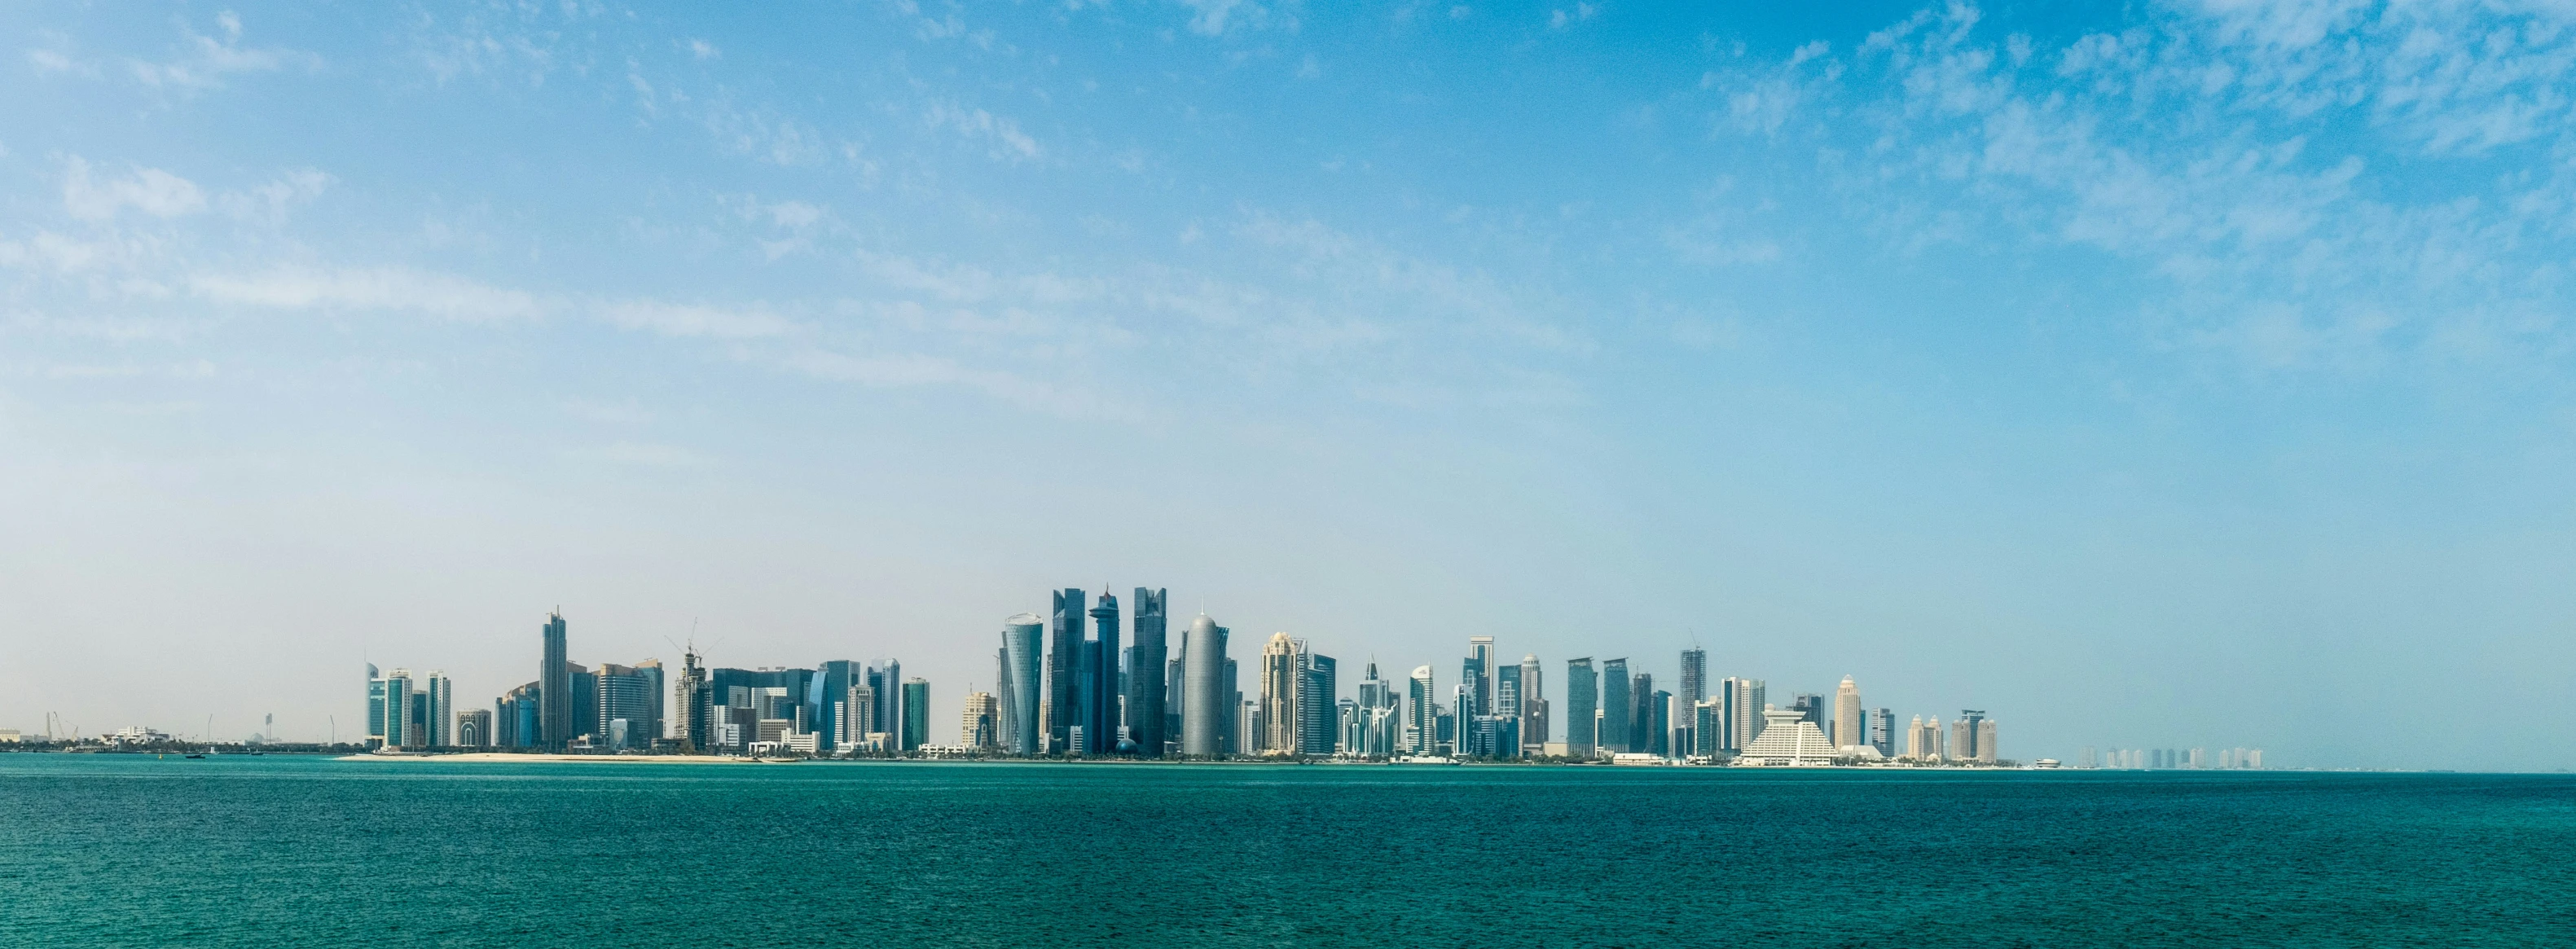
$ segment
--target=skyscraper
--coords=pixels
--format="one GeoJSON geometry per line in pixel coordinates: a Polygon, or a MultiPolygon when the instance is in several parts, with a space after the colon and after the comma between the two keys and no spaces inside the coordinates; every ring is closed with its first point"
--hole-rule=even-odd
{"type": "Polygon", "coordinates": [[[903,712],[900,735],[901,743],[900,751],[911,751],[928,744],[929,700],[930,684],[924,679],[916,677],[903,682],[901,704],[903,712]]]}
{"type": "Polygon", "coordinates": [[[425,727],[424,746],[432,748],[447,747],[457,744],[450,730],[454,713],[451,681],[442,670],[430,670],[423,679],[425,712],[424,719],[420,724],[425,727]]]}
{"type": "Polygon", "coordinates": [[[1858,746],[1868,744],[1860,695],[1854,679],[1847,675],[1839,684],[1834,702],[1833,725],[1829,736],[1840,746],[1858,746]]]}
{"type": "Polygon", "coordinates": [[[1723,749],[1738,752],[1756,738],[1765,722],[1763,713],[1767,707],[1766,685],[1763,680],[1730,677],[1720,683],[1726,718],[1727,739],[1723,749]]]}
{"type": "Polygon", "coordinates": [[[1485,753],[1504,758],[1519,757],[1521,750],[1521,740],[1518,733],[1521,720],[1521,674],[1524,668],[1518,664],[1498,665],[1494,672],[1494,704],[1489,714],[1496,719],[1496,741],[1491,747],[1484,749],[1485,753]]]}
{"type": "Polygon", "coordinates": [[[1825,734],[1828,740],[1832,739],[1831,730],[1833,723],[1827,700],[1821,694],[1799,693],[1793,696],[1791,708],[1799,713],[1802,720],[1817,725],[1820,733],[1825,734]]]}
{"type": "Polygon", "coordinates": [[[1590,759],[1596,755],[1596,680],[1591,658],[1569,659],[1565,693],[1568,713],[1566,717],[1568,756],[1578,759],[1590,759]]]}
{"type": "Polygon", "coordinates": [[[684,648],[682,669],[678,681],[673,685],[674,715],[677,724],[674,730],[682,754],[703,754],[709,749],[709,729],[713,705],[705,669],[692,643],[684,648]]]}
{"type": "Polygon", "coordinates": [[[1436,692],[1433,668],[1427,664],[1416,668],[1409,678],[1407,698],[1409,721],[1406,732],[1407,752],[1417,755],[1431,754],[1437,742],[1437,718],[1440,701],[1436,692]]]}
{"type": "Polygon", "coordinates": [[[457,717],[454,744],[459,747],[476,748],[490,747],[492,743],[493,710],[476,708],[458,712],[457,717]]]}
{"type": "Polygon", "coordinates": [[[1088,645],[1091,679],[1085,692],[1089,704],[1080,714],[1086,732],[1086,754],[1101,755],[1119,752],[1120,727],[1121,667],[1119,604],[1114,595],[1104,590],[1094,607],[1088,611],[1094,638],[1088,645]]]}
{"type": "Polygon", "coordinates": [[[1707,697],[1706,666],[1705,650],[1695,647],[1680,652],[1680,676],[1677,694],[1693,707],[1707,697]]]}
{"type": "Polygon", "coordinates": [[[1137,587],[1134,596],[1132,659],[1127,672],[1126,726],[1136,754],[1150,758],[1162,756],[1167,738],[1166,700],[1169,691],[1165,681],[1168,654],[1166,621],[1168,590],[1137,587]]]}
{"type": "Polygon", "coordinates": [[[557,611],[551,615],[542,628],[542,652],[539,676],[540,734],[536,745],[546,752],[560,752],[575,734],[572,683],[568,661],[566,623],[557,611]]]}
{"type": "Polygon", "coordinates": [[[1975,736],[1976,741],[1975,758],[1979,763],[1990,764],[1997,763],[1999,755],[1996,743],[1996,724],[1993,720],[1984,718],[1982,712],[1978,712],[1976,717],[1975,736]]]}
{"type": "Polygon", "coordinates": [[[1010,738],[1009,752],[1022,755],[1042,754],[1043,738],[1041,731],[1040,638],[1043,621],[1033,614],[1023,612],[1007,618],[1002,631],[1004,659],[1008,673],[1001,685],[1001,714],[1007,723],[1004,729],[1010,738]]]}
{"type": "Polygon", "coordinates": [[[1301,649],[1297,710],[1298,754],[1312,756],[1329,756],[1334,752],[1337,703],[1337,678],[1336,661],[1331,657],[1313,653],[1308,649],[1301,649]]]}
{"type": "Polygon", "coordinates": [[[1229,706],[1230,683],[1225,681],[1226,630],[1202,613],[1194,619],[1184,641],[1185,678],[1182,723],[1182,753],[1193,757],[1216,757],[1224,754],[1227,722],[1235,713],[1229,706]]]}
{"type": "Polygon", "coordinates": [[[1614,753],[1631,751],[1630,724],[1635,715],[1635,701],[1631,694],[1632,684],[1624,658],[1605,660],[1602,666],[1601,726],[1596,739],[1599,746],[1609,749],[1614,753]]]}
{"type": "Polygon", "coordinates": [[[1868,744],[1877,750],[1883,758],[1895,758],[1895,729],[1892,710],[1883,707],[1868,712],[1866,716],[1865,733],[1868,744]]]}
{"type": "Polygon", "coordinates": [[[1277,632],[1267,641],[1262,654],[1260,672],[1260,755],[1282,755],[1294,753],[1298,739],[1296,731],[1296,695],[1299,679],[1300,644],[1284,632],[1277,632]]]}
{"type": "Polygon", "coordinates": [[[413,718],[413,678],[408,669],[397,668],[385,674],[383,678],[381,717],[383,729],[381,747],[399,749],[411,746],[411,736],[416,724],[413,718]]]}
{"type": "Polygon", "coordinates": [[[1053,593],[1044,723],[1047,739],[1045,754],[1066,754],[1076,751],[1071,746],[1071,729],[1077,722],[1078,669],[1084,641],[1084,590],[1069,588],[1053,593]]]}
{"type": "Polygon", "coordinates": [[[1494,709],[1493,681],[1496,669],[1494,639],[1490,636],[1472,636],[1469,640],[1468,656],[1469,668],[1463,682],[1473,689],[1477,714],[1491,714],[1494,709]]]}
{"type": "Polygon", "coordinates": [[[1653,724],[1662,710],[1654,699],[1659,690],[1654,689],[1651,674],[1640,672],[1632,675],[1630,693],[1632,705],[1628,751],[1632,753],[1652,753],[1655,745],[1662,737],[1660,727],[1653,724]]]}
{"type": "Polygon", "coordinates": [[[1954,720],[1949,756],[1956,760],[1986,760],[1991,757],[1980,748],[1979,741],[1983,734],[1984,711],[1980,710],[1962,710],[1958,719],[1954,720]]]}
{"type": "Polygon", "coordinates": [[[982,691],[972,691],[965,697],[960,741],[961,745],[972,751],[991,751],[999,747],[1000,707],[994,696],[982,691]]]}
{"type": "Polygon", "coordinates": [[[1548,703],[1544,696],[1542,667],[1534,654],[1526,654],[1520,665],[1521,694],[1520,701],[1521,716],[1520,735],[1523,756],[1542,755],[1550,734],[1548,703]]]}

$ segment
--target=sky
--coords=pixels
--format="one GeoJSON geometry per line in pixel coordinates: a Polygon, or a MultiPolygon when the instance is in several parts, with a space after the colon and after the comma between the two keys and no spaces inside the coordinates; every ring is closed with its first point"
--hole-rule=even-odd
{"type": "Polygon", "coordinates": [[[1061,588],[1169,588],[1177,627],[1202,610],[1233,629],[1239,658],[1276,630],[1393,679],[1428,663],[1448,682],[1473,634],[1544,660],[1558,701],[1566,658],[1623,656],[1670,689],[1682,648],[1705,647],[1713,675],[1764,679],[1775,702],[1855,677],[1866,703],[1906,718],[1985,709],[2007,757],[2074,759],[2083,748],[2254,747],[2286,766],[2560,770],[2575,765],[2576,573],[2576,341],[2567,268],[2576,250],[2576,14],[2554,4],[2415,2],[1785,5],[1171,2],[899,3],[835,4],[12,4],[0,17],[0,728],[126,727],[304,741],[362,730],[364,664],[446,670],[468,708],[534,677],[544,616],[562,610],[577,663],[671,661],[691,637],[715,666],[894,658],[934,683],[934,724],[992,681],[1001,621],[1061,588]]]}

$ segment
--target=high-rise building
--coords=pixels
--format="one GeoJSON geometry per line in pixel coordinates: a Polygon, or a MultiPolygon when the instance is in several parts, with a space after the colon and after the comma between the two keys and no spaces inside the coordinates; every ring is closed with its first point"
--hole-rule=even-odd
{"type": "Polygon", "coordinates": [[[1519,734],[1522,711],[1521,676],[1523,669],[1519,664],[1498,665],[1494,670],[1493,707],[1489,714],[1495,719],[1495,742],[1483,750],[1486,754],[1507,758],[1520,757],[1522,744],[1519,734]]]}
{"type": "Polygon", "coordinates": [[[916,677],[903,681],[901,703],[903,711],[900,751],[911,751],[928,744],[929,700],[930,684],[924,679],[916,677]]]}
{"type": "Polygon", "coordinates": [[[1194,619],[1184,641],[1183,654],[1185,680],[1182,722],[1182,753],[1194,757],[1217,757],[1226,754],[1226,735],[1235,710],[1230,706],[1232,683],[1227,681],[1226,630],[1203,613],[1194,619]]]}
{"type": "Polygon", "coordinates": [[[1283,755],[1293,753],[1297,744],[1295,705],[1301,644],[1284,632],[1277,632],[1269,639],[1263,649],[1259,674],[1258,747],[1247,750],[1261,755],[1283,755]]]}
{"type": "Polygon", "coordinates": [[[1767,709],[1766,684],[1763,680],[1730,677],[1719,683],[1726,716],[1727,741],[1724,748],[1729,751],[1739,751],[1756,738],[1767,721],[1763,713],[1767,709]]]}
{"type": "Polygon", "coordinates": [[[369,662],[366,666],[366,712],[367,724],[363,743],[372,748],[384,745],[385,727],[385,681],[378,668],[369,662]]]}
{"type": "Polygon", "coordinates": [[[1857,746],[1869,744],[1863,720],[1863,709],[1858,688],[1853,677],[1847,675],[1839,684],[1834,700],[1833,726],[1828,735],[1841,746],[1857,746]]]}
{"type": "Polygon", "coordinates": [[[1631,694],[1632,684],[1624,658],[1605,660],[1602,665],[1601,725],[1596,738],[1598,745],[1614,753],[1630,751],[1630,725],[1635,716],[1635,700],[1631,694]]]}
{"type": "Polygon", "coordinates": [[[540,704],[538,683],[532,682],[515,688],[496,699],[494,713],[494,739],[497,747],[517,749],[536,748],[539,735],[540,704]]]}
{"type": "Polygon", "coordinates": [[[838,753],[853,753],[870,745],[872,735],[883,735],[886,727],[876,717],[882,705],[877,696],[877,687],[869,684],[871,680],[863,673],[855,678],[847,690],[843,705],[843,719],[837,731],[845,737],[836,747],[838,753]]]}
{"type": "Polygon", "coordinates": [[[1694,708],[1702,700],[1707,698],[1706,655],[1704,650],[1696,647],[1680,652],[1680,675],[1677,694],[1694,708]]]}
{"type": "Polygon", "coordinates": [[[994,696],[982,691],[970,691],[965,698],[961,734],[961,745],[973,751],[995,751],[1000,745],[1000,714],[999,705],[994,696]]]}
{"type": "Polygon", "coordinates": [[[1001,713],[1007,749],[1013,754],[1034,755],[1042,753],[1043,739],[1039,724],[1041,715],[1040,638],[1044,620],[1025,611],[1004,620],[1002,650],[1006,673],[998,686],[1001,713]]]}
{"type": "Polygon", "coordinates": [[[1409,678],[1407,700],[1410,717],[1405,736],[1408,753],[1419,755],[1432,754],[1437,742],[1437,718],[1440,702],[1436,692],[1433,668],[1427,664],[1416,668],[1409,678]]]}
{"type": "Polygon", "coordinates": [[[1799,713],[1802,719],[1816,725],[1820,733],[1832,741],[1831,729],[1833,725],[1830,704],[1823,695],[1810,693],[1798,693],[1793,695],[1791,708],[1799,713]]]}
{"type": "Polygon", "coordinates": [[[1083,628],[1085,592],[1077,588],[1068,588],[1053,593],[1044,721],[1042,726],[1047,734],[1045,754],[1067,754],[1076,751],[1071,745],[1071,729],[1077,724],[1080,656],[1085,640],[1083,628]]]}
{"type": "Polygon", "coordinates": [[[1167,698],[1170,692],[1165,681],[1168,655],[1166,621],[1168,590],[1137,587],[1134,596],[1132,656],[1127,673],[1126,726],[1136,754],[1149,758],[1162,757],[1168,738],[1167,698]]]}
{"type": "Polygon", "coordinates": [[[424,718],[420,724],[426,728],[423,745],[432,748],[449,747],[457,743],[450,727],[455,711],[453,706],[452,683],[442,670],[430,670],[423,679],[424,718]]]}
{"type": "Polygon", "coordinates": [[[662,729],[662,668],[658,662],[648,661],[633,667],[614,664],[602,664],[595,673],[597,685],[596,721],[587,724],[596,746],[617,749],[647,749],[662,729]]]}
{"type": "MultiPolygon", "coordinates": [[[[413,717],[413,678],[408,669],[397,668],[385,674],[382,680],[380,711],[371,715],[371,720],[380,719],[382,724],[381,747],[400,749],[414,746],[412,736],[417,724],[413,717]]],[[[425,732],[422,737],[425,744],[425,732]]]]}
{"type": "Polygon", "coordinates": [[[1549,707],[1543,688],[1543,668],[1534,654],[1526,654],[1520,665],[1521,696],[1520,701],[1521,714],[1520,737],[1523,756],[1536,756],[1542,754],[1550,736],[1549,707]]]}
{"type": "Polygon", "coordinates": [[[1687,715],[1677,713],[1681,699],[1667,690],[1654,689],[1647,692],[1651,697],[1652,740],[1647,752],[1672,759],[1687,754],[1687,715]]]}
{"type": "Polygon", "coordinates": [[[1336,661],[1331,657],[1312,653],[1301,640],[1301,656],[1297,705],[1298,755],[1329,756],[1334,752],[1337,702],[1337,678],[1336,661]]]}
{"type": "Polygon", "coordinates": [[[1939,722],[1937,717],[1927,723],[1921,716],[1914,716],[1907,732],[1905,758],[1916,761],[1932,762],[1941,760],[1939,744],[1939,722]]]}
{"type": "Polygon", "coordinates": [[[1981,711],[1976,719],[1975,736],[1976,744],[1975,759],[1982,764],[1994,764],[1998,762],[1999,753],[1996,742],[1996,723],[1991,719],[1983,718],[1981,711]]]}
{"type": "Polygon", "coordinates": [[[713,708],[706,670],[692,643],[683,649],[683,666],[678,680],[674,683],[672,697],[676,705],[674,734],[682,754],[703,754],[710,748],[709,730],[713,708]]]}
{"type": "Polygon", "coordinates": [[[1692,754],[1700,756],[1713,758],[1719,755],[1726,741],[1724,700],[1712,698],[1692,703],[1693,735],[1692,754]]]}
{"type": "Polygon", "coordinates": [[[1867,712],[1864,729],[1867,744],[1873,748],[1884,758],[1892,759],[1896,756],[1895,743],[1895,731],[1892,710],[1883,707],[1867,712]]]}
{"type": "Polygon", "coordinates": [[[474,748],[492,747],[493,710],[477,708],[457,712],[454,744],[459,747],[474,748]]]}
{"type": "Polygon", "coordinates": [[[1633,675],[1630,692],[1631,702],[1629,743],[1626,750],[1632,753],[1654,753],[1654,747],[1663,737],[1661,727],[1653,724],[1662,710],[1655,697],[1658,691],[1653,687],[1651,675],[1643,672],[1633,675]]]}
{"type": "Polygon", "coordinates": [[[1104,590],[1094,607],[1088,611],[1094,638],[1087,643],[1090,676],[1084,694],[1087,707],[1080,713],[1086,736],[1084,753],[1094,755],[1116,754],[1119,750],[1120,730],[1121,667],[1119,604],[1114,595],[1104,590]]]}
{"type": "Polygon", "coordinates": [[[539,675],[540,733],[537,746],[547,752],[561,752],[575,734],[571,671],[567,657],[566,623],[557,611],[551,614],[541,630],[542,651],[539,675]]]}
{"type": "Polygon", "coordinates": [[[1478,714],[1490,714],[1495,708],[1494,701],[1495,651],[1494,638],[1490,636],[1473,636],[1469,638],[1468,661],[1469,666],[1461,680],[1474,691],[1474,705],[1478,714]]]}
{"type": "Polygon", "coordinates": [[[1597,743],[1596,694],[1597,683],[1591,658],[1569,659],[1566,687],[1568,756],[1578,759],[1589,759],[1595,756],[1597,743]]]}
{"type": "Polygon", "coordinates": [[[1962,710],[1959,717],[1954,720],[1949,752],[1949,756],[1957,760],[1987,760],[1990,756],[1980,750],[1978,740],[1982,733],[1982,725],[1985,713],[1981,710],[1962,710]]]}

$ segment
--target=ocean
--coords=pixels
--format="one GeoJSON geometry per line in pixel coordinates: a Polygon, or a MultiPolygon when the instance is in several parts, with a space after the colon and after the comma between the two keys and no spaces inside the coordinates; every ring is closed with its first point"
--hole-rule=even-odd
{"type": "Polygon", "coordinates": [[[1308,946],[2576,946],[2576,777],[2418,774],[898,763],[674,765],[351,762],[309,757],[0,754],[0,944],[11,947],[1308,946]]]}

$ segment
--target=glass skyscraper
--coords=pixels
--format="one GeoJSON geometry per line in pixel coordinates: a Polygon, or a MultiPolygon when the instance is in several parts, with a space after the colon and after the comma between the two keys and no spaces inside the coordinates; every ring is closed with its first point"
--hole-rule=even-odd
{"type": "Polygon", "coordinates": [[[1635,713],[1634,701],[1630,693],[1632,685],[1624,658],[1605,660],[1602,667],[1601,724],[1596,738],[1598,745],[1615,753],[1630,751],[1630,724],[1635,713]]]}
{"type": "Polygon", "coordinates": [[[1170,691],[1166,681],[1168,652],[1166,638],[1168,590],[1137,587],[1133,599],[1133,638],[1126,676],[1125,722],[1136,753],[1145,757],[1161,757],[1170,737],[1167,733],[1167,697],[1170,691]]]}
{"type": "Polygon", "coordinates": [[[1063,754],[1075,751],[1071,746],[1071,729],[1077,722],[1080,657],[1084,641],[1084,612],[1085,592],[1077,588],[1068,588],[1053,593],[1043,728],[1047,734],[1045,754],[1063,754]]]}
{"type": "Polygon", "coordinates": [[[561,751],[575,734],[571,672],[567,661],[567,634],[565,622],[559,613],[553,613],[541,629],[542,651],[539,675],[540,733],[535,746],[550,752],[561,751]]]}
{"type": "Polygon", "coordinates": [[[1565,686],[1567,750],[1569,757],[1588,760],[1596,754],[1596,678],[1591,658],[1587,657],[1569,660],[1567,681],[1565,686]]]}

